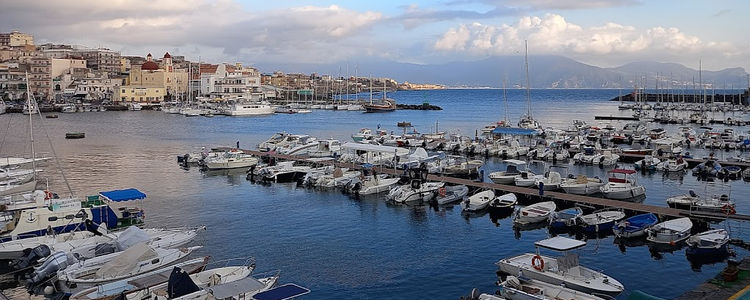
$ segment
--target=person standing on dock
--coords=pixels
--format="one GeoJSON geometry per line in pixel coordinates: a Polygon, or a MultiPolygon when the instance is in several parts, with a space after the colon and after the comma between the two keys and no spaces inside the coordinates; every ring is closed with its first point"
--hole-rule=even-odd
{"type": "Polygon", "coordinates": [[[239,149],[240,149],[240,142],[238,139],[236,142],[236,148],[239,149]]]}

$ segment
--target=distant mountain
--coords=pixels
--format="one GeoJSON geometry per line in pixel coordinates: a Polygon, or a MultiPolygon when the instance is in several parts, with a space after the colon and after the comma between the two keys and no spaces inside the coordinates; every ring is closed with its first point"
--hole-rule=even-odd
{"type": "MultiPolygon", "coordinates": [[[[673,81],[673,88],[677,88],[679,82],[692,85],[693,75],[698,82],[698,71],[680,64],[652,62],[636,62],[613,68],[603,68],[586,64],[561,56],[529,56],[529,63],[531,88],[632,88],[637,80],[639,87],[645,77],[645,86],[653,89],[656,83],[655,79],[658,73],[661,80],[660,86],[666,85],[671,73],[673,81]]],[[[350,76],[354,76],[356,70],[359,76],[389,77],[401,82],[407,81],[415,83],[434,83],[454,87],[501,87],[503,80],[507,80],[507,87],[524,87],[526,82],[523,56],[496,56],[476,61],[423,65],[375,59],[364,59],[348,64],[350,76]]],[[[262,64],[256,65],[264,72],[280,71],[290,73],[298,73],[339,74],[340,67],[342,76],[346,75],[347,63],[329,64],[262,64]]],[[[703,71],[703,83],[715,83],[718,88],[732,85],[736,88],[743,88],[747,86],[747,74],[743,68],[730,68],[718,71],[703,71]]]]}

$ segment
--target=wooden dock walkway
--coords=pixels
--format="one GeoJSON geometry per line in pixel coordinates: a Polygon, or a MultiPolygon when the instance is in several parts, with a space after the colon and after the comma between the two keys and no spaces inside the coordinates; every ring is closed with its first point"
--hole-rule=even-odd
{"type": "MultiPolygon", "coordinates": [[[[544,191],[543,197],[548,199],[566,201],[593,206],[615,208],[644,213],[653,213],[661,216],[678,217],[687,217],[704,219],[750,221],[750,215],[737,214],[729,215],[720,213],[702,212],[691,211],[660,206],[602,198],[548,191],[544,191]]],[[[491,189],[508,193],[513,193],[530,197],[540,197],[538,189],[522,187],[511,185],[498,184],[490,182],[478,182],[473,180],[429,174],[427,179],[433,181],[437,181],[455,184],[461,184],[477,188],[486,189],[491,189]]],[[[246,153],[262,157],[271,157],[281,160],[291,160],[312,163],[320,165],[333,165],[344,168],[355,169],[364,169],[361,165],[340,162],[333,160],[312,160],[306,157],[295,156],[249,150],[241,150],[246,153]]],[[[381,174],[387,174],[398,176],[404,174],[403,170],[397,170],[392,168],[378,167],[372,169],[381,174]]]]}

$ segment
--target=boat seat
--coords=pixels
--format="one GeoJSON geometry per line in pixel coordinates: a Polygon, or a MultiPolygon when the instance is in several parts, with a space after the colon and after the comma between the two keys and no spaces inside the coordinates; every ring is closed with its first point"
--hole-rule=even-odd
{"type": "Polygon", "coordinates": [[[584,184],[588,182],[588,178],[584,175],[578,175],[576,178],[576,183],[579,184],[584,184]]]}
{"type": "Polygon", "coordinates": [[[616,183],[627,183],[627,180],[625,179],[620,178],[616,178],[612,177],[613,178],[608,178],[609,182],[616,183]]]}

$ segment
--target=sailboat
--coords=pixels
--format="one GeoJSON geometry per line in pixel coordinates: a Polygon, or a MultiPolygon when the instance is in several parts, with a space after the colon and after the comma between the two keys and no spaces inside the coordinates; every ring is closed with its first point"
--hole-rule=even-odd
{"type": "Polygon", "coordinates": [[[481,131],[483,132],[481,133],[491,133],[494,129],[499,127],[502,128],[506,128],[511,126],[508,117],[507,95],[506,92],[506,82],[504,79],[503,83],[503,87],[504,109],[504,119],[493,124],[486,125],[481,131]]]}
{"type": "Polygon", "coordinates": [[[528,63],[528,44],[525,40],[525,60],[526,82],[526,90],[527,106],[527,110],[526,114],[522,116],[518,123],[518,127],[526,129],[540,129],[540,124],[532,117],[531,112],[530,89],[530,85],[528,63]]]}
{"type": "Polygon", "coordinates": [[[395,100],[386,97],[386,82],[384,79],[383,93],[383,97],[380,102],[374,102],[372,95],[372,80],[370,80],[370,102],[363,105],[365,112],[371,113],[374,112],[387,112],[396,110],[396,104],[395,100]]]}

